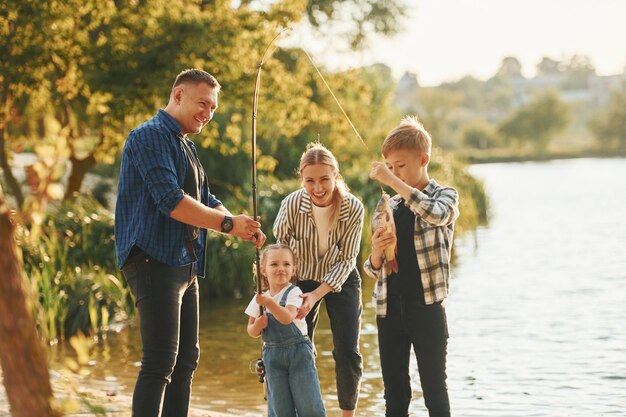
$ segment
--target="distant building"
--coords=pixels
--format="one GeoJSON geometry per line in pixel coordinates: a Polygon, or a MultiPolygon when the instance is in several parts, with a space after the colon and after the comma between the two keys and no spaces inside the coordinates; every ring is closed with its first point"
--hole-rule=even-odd
{"type": "Polygon", "coordinates": [[[417,91],[419,87],[416,74],[406,71],[397,84],[394,96],[394,101],[397,106],[403,109],[406,109],[414,106],[417,100],[417,91]]]}
{"type": "Polygon", "coordinates": [[[588,83],[589,87],[589,92],[594,103],[600,105],[606,105],[608,102],[612,93],[624,91],[626,87],[626,66],[622,74],[606,76],[591,76],[588,83]]]}

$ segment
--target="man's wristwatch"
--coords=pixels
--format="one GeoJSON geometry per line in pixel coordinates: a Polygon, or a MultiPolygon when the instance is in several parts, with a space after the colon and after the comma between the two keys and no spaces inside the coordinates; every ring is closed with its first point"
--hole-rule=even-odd
{"type": "Polygon", "coordinates": [[[221,224],[221,232],[224,233],[229,233],[232,231],[233,227],[233,220],[231,216],[226,215],[223,220],[221,224]]]}

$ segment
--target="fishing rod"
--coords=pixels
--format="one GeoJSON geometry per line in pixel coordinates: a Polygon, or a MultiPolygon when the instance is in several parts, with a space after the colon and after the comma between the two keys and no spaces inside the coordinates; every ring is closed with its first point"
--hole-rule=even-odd
{"type": "MultiPolygon", "coordinates": [[[[267,46],[257,66],[257,71],[253,98],[251,128],[252,132],[252,192],[253,214],[254,218],[258,219],[257,188],[256,147],[257,137],[256,133],[258,102],[261,79],[262,68],[267,58],[272,55],[273,51],[268,55],[268,52],[274,43],[282,34],[291,29],[290,27],[286,27],[276,34],[267,46]]],[[[303,47],[299,47],[307,57],[333,98],[360,141],[367,150],[371,153],[369,148],[363,139],[319,69],[307,51],[303,47]]],[[[255,253],[256,290],[259,295],[262,291],[262,279],[259,248],[256,248],[255,253]]],[[[255,369],[259,378],[259,382],[264,383],[265,369],[262,359],[258,359],[255,364],[255,369]]],[[[264,308],[263,307],[259,305],[259,311],[262,316],[264,308]]]]}
{"type": "MultiPolygon", "coordinates": [[[[267,46],[263,54],[261,59],[257,65],[257,71],[253,99],[251,127],[252,133],[252,193],[253,215],[256,221],[258,218],[257,189],[256,152],[256,143],[257,141],[256,132],[258,101],[260,86],[262,68],[270,48],[278,37],[291,28],[287,27],[277,33],[267,46]]],[[[262,280],[259,248],[255,246],[255,256],[256,288],[258,294],[262,294],[262,280]]],[[[261,357],[255,363],[255,369],[260,383],[263,383],[264,393],[264,399],[267,399],[265,380],[265,366],[261,357]]],[[[264,311],[263,307],[259,306],[260,316],[264,311]]]]}
{"type": "MultiPolygon", "coordinates": [[[[257,65],[257,73],[253,98],[252,117],[252,188],[253,216],[256,221],[258,217],[257,190],[256,151],[256,144],[257,140],[256,133],[258,101],[259,94],[262,68],[270,48],[278,37],[291,28],[287,27],[276,34],[267,46],[262,56],[261,60],[257,65]]],[[[256,275],[257,293],[261,295],[262,289],[262,280],[260,258],[259,248],[256,248],[255,253],[256,275]]],[[[263,307],[259,305],[259,309],[261,316],[263,313],[263,307]]]]}

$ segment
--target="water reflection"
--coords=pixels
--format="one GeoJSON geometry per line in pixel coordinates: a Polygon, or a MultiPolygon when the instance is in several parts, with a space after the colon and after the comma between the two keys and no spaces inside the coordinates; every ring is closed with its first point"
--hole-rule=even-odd
{"type": "MultiPolygon", "coordinates": [[[[451,336],[448,359],[448,379],[453,415],[468,417],[591,416],[626,415],[626,310],[626,224],[622,217],[626,203],[626,160],[583,160],[514,164],[497,164],[472,167],[472,172],[485,180],[493,210],[490,225],[457,243],[457,259],[447,311],[451,336]]],[[[193,406],[245,416],[263,416],[266,407],[256,375],[250,371],[250,362],[259,357],[261,340],[248,337],[245,329],[246,317],[243,312],[248,300],[211,302],[201,307],[201,360],[194,381],[193,406]]],[[[140,344],[137,328],[132,327],[108,336],[107,341],[96,348],[88,381],[107,381],[125,395],[130,394],[138,371],[140,344]]],[[[373,282],[364,277],[365,306],[361,344],[365,367],[359,407],[363,416],[383,415],[384,411],[373,307],[369,302],[373,282]]],[[[316,335],[319,355],[317,360],[325,403],[330,415],[338,415],[328,319],[323,313],[316,335]]],[[[413,357],[411,378],[414,382],[414,398],[410,415],[427,415],[420,396],[419,381],[413,357]]],[[[55,352],[57,360],[68,352],[55,352]]]]}

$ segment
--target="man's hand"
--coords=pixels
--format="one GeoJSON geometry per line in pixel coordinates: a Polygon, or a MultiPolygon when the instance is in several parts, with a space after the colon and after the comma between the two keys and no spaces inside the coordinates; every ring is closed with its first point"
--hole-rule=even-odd
{"type": "Polygon", "coordinates": [[[258,221],[249,216],[241,214],[241,215],[233,216],[233,228],[231,232],[232,235],[238,237],[243,240],[254,242],[256,247],[259,248],[264,244],[266,237],[260,228],[262,224],[258,221]]]}

